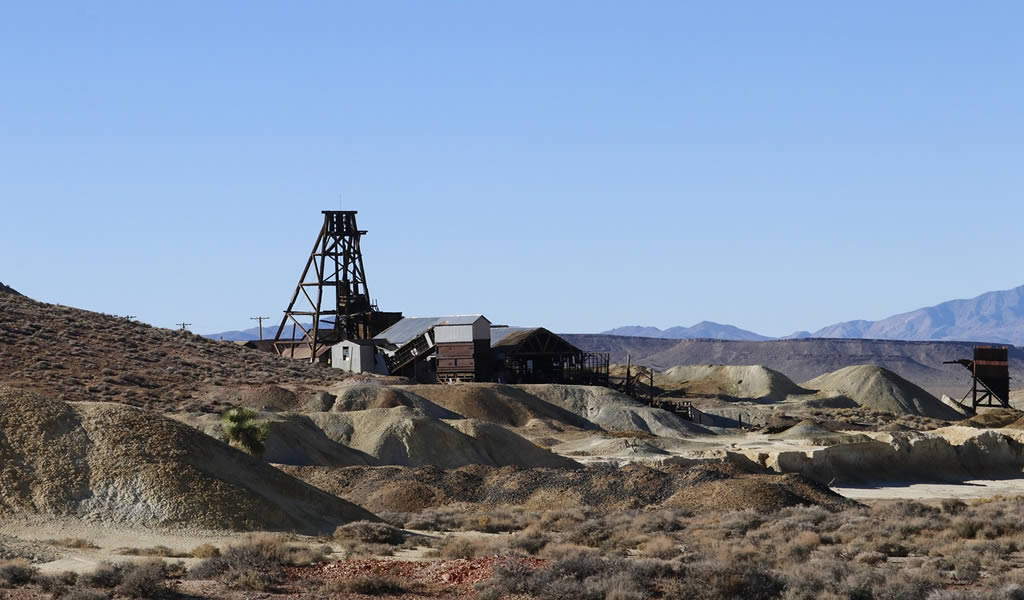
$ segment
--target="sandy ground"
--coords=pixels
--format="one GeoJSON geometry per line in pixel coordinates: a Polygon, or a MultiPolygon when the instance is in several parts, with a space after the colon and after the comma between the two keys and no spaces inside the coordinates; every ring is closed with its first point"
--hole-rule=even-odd
{"type": "Polygon", "coordinates": [[[953,498],[963,500],[973,500],[997,497],[1010,497],[1024,494],[1024,477],[1013,479],[991,480],[969,480],[958,484],[940,483],[910,483],[899,485],[843,487],[831,487],[832,490],[844,496],[860,501],[885,500],[936,500],[953,498]]]}

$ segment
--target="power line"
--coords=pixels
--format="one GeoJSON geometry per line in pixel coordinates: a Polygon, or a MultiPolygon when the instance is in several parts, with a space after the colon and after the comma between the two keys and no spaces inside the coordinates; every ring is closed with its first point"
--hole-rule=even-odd
{"type": "Polygon", "coordinates": [[[271,317],[261,316],[251,317],[250,320],[257,320],[259,323],[259,337],[260,341],[263,341],[263,320],[269,319],[271,317]]]}

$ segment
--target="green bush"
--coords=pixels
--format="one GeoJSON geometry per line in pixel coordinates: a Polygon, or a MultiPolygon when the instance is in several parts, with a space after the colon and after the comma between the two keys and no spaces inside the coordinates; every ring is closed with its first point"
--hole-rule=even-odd
{"type": "Polygon", "coordinates": [[[243,408],[231,408],[222,415],[222,427],[228,442],[239,446],[250,454],[258,456],[264,452],[265,442],[269,429],[268,423],[257,420],[258,415],[256,411],[243,408]]]}

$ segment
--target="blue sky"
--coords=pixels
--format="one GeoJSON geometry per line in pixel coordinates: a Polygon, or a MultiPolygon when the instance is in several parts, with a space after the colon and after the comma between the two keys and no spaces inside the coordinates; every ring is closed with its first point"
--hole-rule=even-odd
{"type": "Polygon", "coordinates": [[[597,331],[625,324],[669,326],[713,319],[775,336],[855,318],[874,319],[950,299],[1024,284],[1013,264],[1020,252],[1024,83],[1022,73],[1024,5],[1016,2],[434,2],[133,2],[0,2],[0,280],[39,300],[137,317],[163,327],[186,319],[200,333],[247,327],[251,316],[282,314],[327,208],[358,209],[371,293],[383,308],[418,315],[483,312],[497,322],[543,325],[562,332],[597,331]]]}

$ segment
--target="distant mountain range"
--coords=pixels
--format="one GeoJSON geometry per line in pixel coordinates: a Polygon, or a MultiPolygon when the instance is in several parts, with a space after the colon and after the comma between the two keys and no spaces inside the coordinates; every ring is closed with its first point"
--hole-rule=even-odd
{"type": "Polygon", "coordinates": [[[726,325],[708,321],[702,321],[690,327],[678,326],[663,330],[656,327],[644,326],[625,326],[602,332],[605,335],[670,339],[710,339],[756,341],[766,341],[774,338],[765,336],[730,325],[726,325]]]}
{"type": "MultiPolygon", "coordinates": [[[[949,301],[937,305],[899,314],[877,321],[856,320],[839,323],[812,332],[800,331],[780,339],[825,338],[869,339],[923,341],[972,341],[1024,346],[1024,285],[1010,290],[989,292],[971,299],[949,301]]],[[[653,327],[632,326],[620,327],[602,333],[608,335],[678,339],[710,339],[752,341],[775,339],[732,326],[704,321],[691,327],[674,327],[664,330],[653,327]]]]}
{"type": "MultiPolygon", "coordinates": [[[[260,339],[260,331],[258,326],[243,330],[234,330],[216,333],[206,334],[202,336],[209,339],[229,341],[248,341],[260,339]]],[[[263,335],[264,339],[273,339],[280,324],[280,320],[272,324],[267,322],[263,325],[263,335]]],[[[292,333],[290,325],[284,332],[286,338],[290,338],[292,333]]],[[[311,323],[303,325],[308,329],[312,327],[311,323]]]]}
{"type": "MultiPolygon", "coordinates": [[[[701,339],[747,341],[766,341],[776,339],[832,338],[925,341],[961,341],[984,342],[1024,346],[1024,285],[1010,290],[989,292],[971,299],[949,301],[937,305],[899,314],[877,321],[855,320],[834,324],[813,332],[801,331],[782,338],[774,338],[726,324],[703,321],[690,327],[678,326],[663,330],[649,326],[624,326],[601,332],[602,335],[664,339],[701,339]]],[[[238,341],[259,339],[259,328],[249,328],[205,335],[209,338],[238,341]]],[[[278,323],[264,325],[264,337],[274,337],[278,323]]]]}

